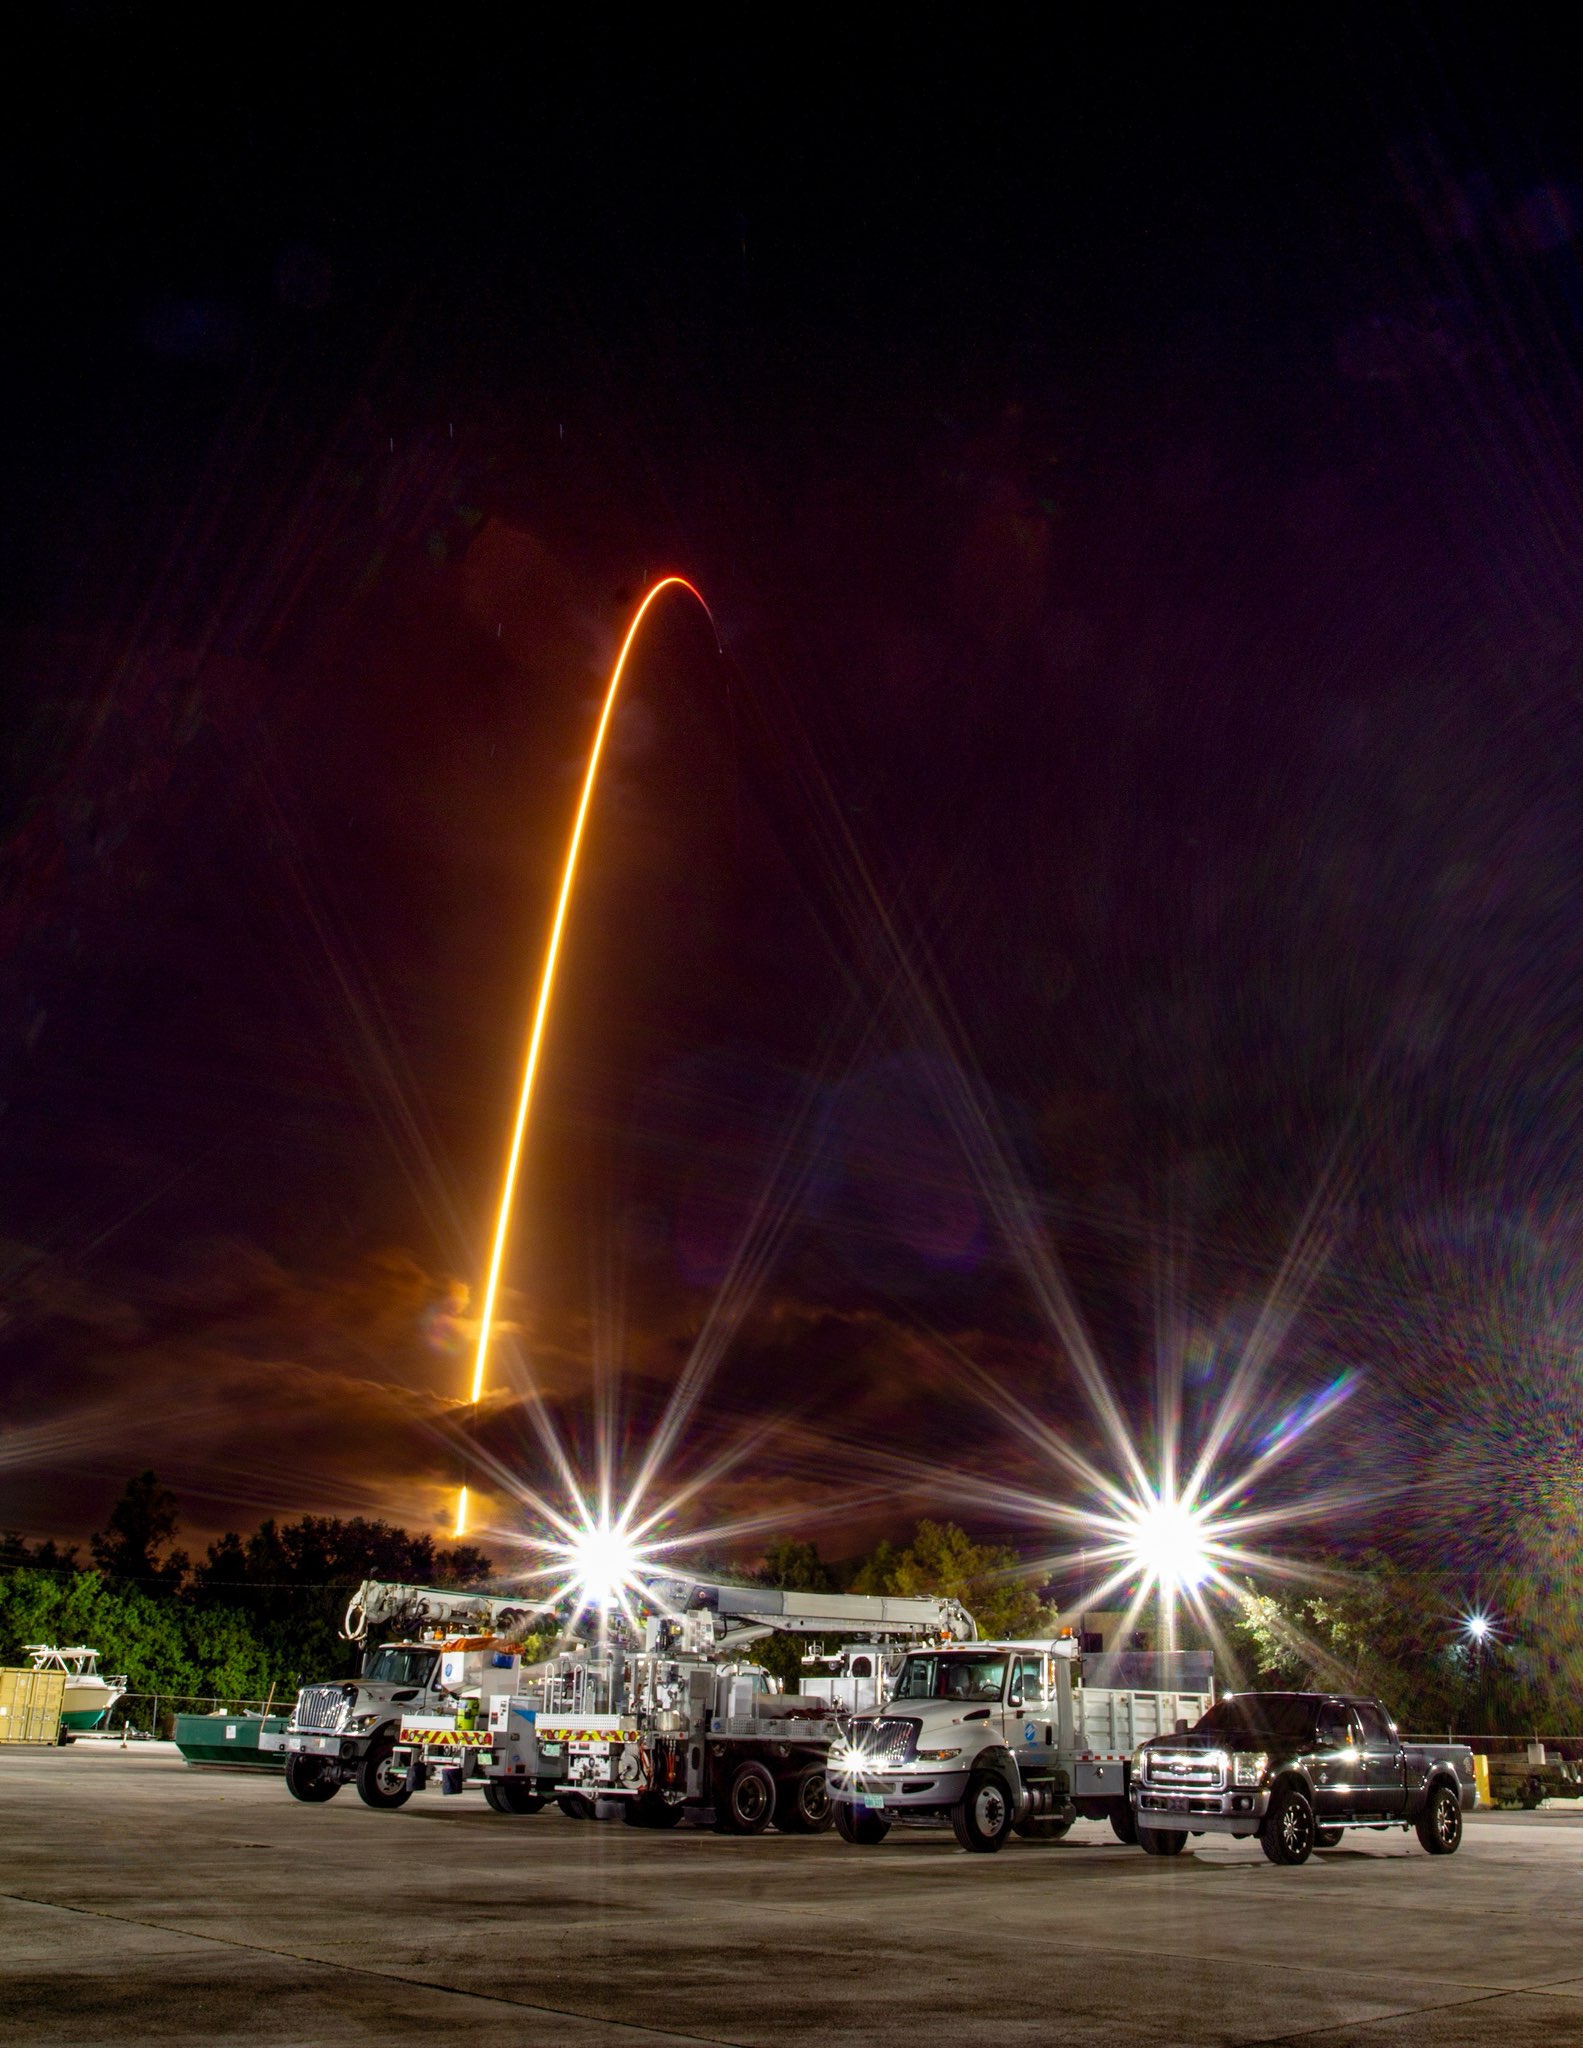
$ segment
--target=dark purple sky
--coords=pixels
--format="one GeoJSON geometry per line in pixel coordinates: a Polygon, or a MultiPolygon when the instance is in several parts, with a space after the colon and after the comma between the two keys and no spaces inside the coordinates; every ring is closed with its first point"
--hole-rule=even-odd
{"type": "MultiPolygon", "coordinates": [[[[1410,1477],[1428,1492],[1370,1514],[1432,1530],[1444,1483],[1479,1500],[1435,1538],[1470,1547],[1554,1506],[1553,1445],[1576,1442],[1579,907],[1579,161],[1540,42],[1362,10],[1286,33],[1257,11],[1164,29],[1151,10],[1083,35],[1041,10],[887,37],[814,23],[726,40],[491,28],[409,49],[274,13],[222,51],[136,7],[82,6],[52,17],[10,138],[11,268],[0,973],[0,1522],[69,1536],[93,1526],[127,1471],[154,1462],[201,1530],[326,1507],[433,1524],[456,1472],[455,1404],[554,867],[602,674],[645,576],[680,567],[706,588],[724,648],[684,609],[658,618],[613,743],[539,1103],[510,1299],[550,1409],[586,1442],[594,1359],[620,1361],[628,1443],[636,1446],[713,1306],[736,1319],[679,1464],[776,1423],[716,1497],[731,1512],[779,1501],[836,1549],[920,1504],[976,1512],[892,1460],[994,1474],[1037,1467],[943,1361],[941,1339],[986,1363],[1078,1442],[1094,1432],[994,1202],[1008,1174],[1026,1190],[1140,1429],[1161,1351],[1179,1358],[1195,1420],[1214,1407],[1293,1239],[1327,1257],[1271,1368],[1270,1414],[1351,1368],[1361,1388],[1296,1479],[1410,1477]],[[963,1139],[987,1106],[998,1146],[963,1139]]],[[[540,1473],[521,1408],[487,1425],[497,1455],[540,1473]]]]}

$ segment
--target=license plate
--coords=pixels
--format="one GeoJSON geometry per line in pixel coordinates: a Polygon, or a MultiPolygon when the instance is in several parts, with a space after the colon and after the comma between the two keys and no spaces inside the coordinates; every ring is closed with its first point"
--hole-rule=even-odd
{"type": "Polygon", "coordinates": [[[883,1809],[887,1803],[883,1796],[864,1793],[861,1797],[861,1804],[867,1809],[883,1809]]]}
{"type": "Polygon", "coordinates": [[[1166,1798],[1164,1802],[1166,1810],[1176,1812],[1186,1812],[1190,1810],[1190,1802],[1188,1797],[1180,1795],[1171,1795],[1166,1798]]]}

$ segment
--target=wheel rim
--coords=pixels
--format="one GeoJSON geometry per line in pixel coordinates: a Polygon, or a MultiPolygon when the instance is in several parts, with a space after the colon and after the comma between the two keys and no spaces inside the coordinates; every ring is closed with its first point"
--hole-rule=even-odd
{"type": "Polygon", "coordinates": [[[980,1831],[987,1836],[994,1836],[1002,1827],[1007,1809],[1003,1794],[995,1786],[987,1786],[980,1789],[974,1802],[973,1818],[980,1831]]]}
{"type": "Polygon", "coordinates": [[[1290,1800],[1284,1806],[1278,1823],[1282,1846],[1290,1854],[1301,1855],[1309,1844],[1312,1831],[1308,1814],[1304,1806],[1296,1800],[1290,1800]]]}
{"type": "Polygon", "coordinates": [[[739,1781],[734,1789],[733,1802],[738,1817],[745,1823],[756,1823],[767,1810],[768,1801],[764,1787],[755,1775],[748,1775],[739,1781]]]}
{"type": "Polygon", "coordinates": [[[803,1818],[812,1823],[821,1823],[830,1811],[831,1802],[828,1787],[823,1776],[806,1779],[799,1791],[799,1805],[803,1818]]]}
{"type": "Polygon", "coordinates": [[[1459,1806],[1448,1792],[1442,1792],[1437,1802],[1435,1821],[1438,1838],[1445,1845],[1453,1845],[1459,1837],[1461,1821],[1459,1806]]]}
{"type": "Polygon", "coordinates": [[[375,1770],[374,1779],[376,1789],[385,1796],[390,1796],[404,1788],[405,1773],[398,1773],[392,1758],[387,1756],[381,1759],[375,1770]]]}

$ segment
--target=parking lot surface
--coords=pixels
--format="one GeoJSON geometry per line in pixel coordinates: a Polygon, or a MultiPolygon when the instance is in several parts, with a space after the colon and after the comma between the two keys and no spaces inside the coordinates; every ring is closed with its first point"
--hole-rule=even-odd
{"type": "Polygon", "coordinates": [[[1583,1812],[1473,1815],[1459,1855],[1430,1860],[1409,1835],[1362,1836],[1296,1870],[1268,1866],[1254,1844],[1197,1842],[1188,1856],[1156,1862],[1082,1822],[1062,1845],[1013,1844],[997,1857],[966,1856],[948,1834],[896,1833],[874,1850],[848,1849],[836,1837],[727,1839],[697,1828],[656,1835],[604,1822],[496,1816],[476,1797],[421,1796],[395,1815],[369,1812],[349,1790],[319,1809],[295,1804],[278,1778],[190,1770],[164,1747],[126,1750],[80,1744],[70,1750],[0,1754],[0,2041],[115,2048],[134,2042],[276,2044],[498,2044],[823,2043],[1278,2042],[1401,2048],[1583,2042],[1583,1812]]]}

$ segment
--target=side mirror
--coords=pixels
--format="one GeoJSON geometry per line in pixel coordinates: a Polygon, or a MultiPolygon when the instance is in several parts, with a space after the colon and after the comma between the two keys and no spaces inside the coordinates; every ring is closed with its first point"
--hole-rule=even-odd
{"type": "Polygon", "coordinates": [[[1013,1689],[1008,1696],[1008,1706],[1019,1710],[1023,1707],[1024,1701],[1022,1691],[1013,1689]]]}

